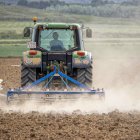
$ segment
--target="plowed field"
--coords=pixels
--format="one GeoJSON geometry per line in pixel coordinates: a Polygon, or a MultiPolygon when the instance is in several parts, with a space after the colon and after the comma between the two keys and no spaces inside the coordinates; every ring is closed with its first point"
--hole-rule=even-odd
{"type": "MultiPolygon", "coordinates": [[[[85,139],[90,140],[88,139],[101,140],[103,139],[108,140],[140,140],[140,113],[135,111],[122,113],[118,111],[114,111],[110,113],[106,113],[95,114],[97,113],[83,114],[78,111],[72,111],[74,112],[69,114],[67,113],[47,113],[40,113],[35,111],[24,113],[20,112],[16,112],[12,110],[8,109],[9,110],[0,110],[0,139],[3,140],[9,140],[9,139],[13,140],[34,139],[43,140],[48,139],[52,140],[54,139],[59,140],[57,139],[73,140],[71,139],[80,140],[85,139]]],[[[20,86],[20,58],[4,58],[0,60],[0,79],[4,79],[3,86],[4,88],[3,93],[9,88],[15,88],[20,86]]],[[[0,104],[6,105],[2,99],[0,104]]]]}
{"type": "Polygon", "coordinates": [[[15,140],[20,139],[20,140],[27,139],[34,139],[43,140],[48,139],[52,140],[54,139],[59,140],[57,139],[72,140],[72,139],[79,140],[83,140],[87,139],[87,140],[91,139],[96,140],[118,140],[116,139],[125,140],[139,140],[140,138],[140,114],[134,113],[133,114],[129,113],[128,114],[124,113],[114,112],[107,114],[97,115],[99,114],[86,115],[70,114],[72,115],[60,114],[40,114],[36,112],[29,113],[25,114],[19,113],[4,113],[0,112],[0,139],[7,140],[11,139],[15,140]]]}

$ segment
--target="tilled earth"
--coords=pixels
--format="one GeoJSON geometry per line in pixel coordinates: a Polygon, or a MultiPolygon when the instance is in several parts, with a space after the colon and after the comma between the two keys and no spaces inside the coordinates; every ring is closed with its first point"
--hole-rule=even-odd
{"type": "Polygon", "coordinates": [[[10,88],[16,88],[20,87],[20,58],[0,58],[0,79],[3,79],[3,83],[2,83],[4,90],[1,92],[3,93],[10,88]]]}
{"type": "Polygon", "coordinates": [[[118,139],[125,140],[140,140],[140,114],[134,113],[124,113],[114,112],[107,114],[97,115],[99,114],[85,115],[81,115],[75,114],[69,115],[63,114],[40,114],[36,112],[28,113],[29,114],[15,113],[5,113],[1,112],[0,115],[0,139],[8,140],[11,139],[41,139],[39,140],[49,139],[53,140],[54,139],[65,139],[69,140],[74,139],[78,140],[85,139],[89,139],[100,140],[98,139],[114,140],[118,139]]]}
{"type": "MultiPolygon", "coordinates": [[[[34,139],[38,139],[42,140],[49,139],[53,140],[54,139],[65,139],[69,140],[74,139],[78,140],[85,139],[91,139],[98,140],[102,139],[111,140],[140,140],[140,113],[138,112],[121,113],[117,111],[112,112],[107,114],[86,114],[84,115],[76,113],[70,114],[55,114],[51,113],[43,114],[36,112],[32,112],[24,114],[25,113],[16,112],[10,111],[12,112],[5,112],[0,109],[0,140],[7,140],[11,139],[11,140],[34,139]]],[[[18,66],[20,63],[20,58],[6,58],[4,59],[0,59],[0,79],[4,79],[3,85],[4,89],[3,93],[9,88],[15,88],[20,86],[20,67],[18,66]]]]}

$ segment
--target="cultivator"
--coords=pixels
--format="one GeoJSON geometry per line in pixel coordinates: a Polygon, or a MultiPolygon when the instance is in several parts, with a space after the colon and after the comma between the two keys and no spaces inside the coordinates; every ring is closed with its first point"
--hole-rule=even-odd
{"type": "Polygon", "coordinates": [[[7,100],[8,102],[13,101],[17,101],[22,100],[20,101],[27,100],[35,100],[33,99],[40,101],[50,101],[50,102],[58,100],[64,100],[68,99],[69,101],[71,100],[75,100],[81,98],[85,98],[93,96],[91,95],[96,95],[100,98],[104,98],[105,94],[103,89],[99,90],[101,89],[94,90],[96,89],[91,89],[87,86],[81,83],[65,74],[61,72],[59,68],[55,66],[54,65],[54,70],[50,73],[45,76],[34,82],[30,85],[23,88],[14,89],[10,89],[7,93],[7,100]],[[56,77],[61,79],[61,84],[59,88],[55,87],[53,90],[52,86],[53,82],[56,77]],[[40,88],[41,87],[38,87],[42,82],[44,86],[40,88]],[[74,83],[72,84],[68,85],[70,84],[68,83],[74,83]],[[63,85],[65,86],[62,86],[63,85]]]}

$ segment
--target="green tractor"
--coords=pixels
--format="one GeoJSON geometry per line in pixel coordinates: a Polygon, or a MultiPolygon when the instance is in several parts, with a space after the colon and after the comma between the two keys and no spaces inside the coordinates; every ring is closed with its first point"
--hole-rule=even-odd
{"type": "MultiPolygon", "coordinates": [[[[35,99],[47,102],[59,101],[66,100],[71,101],[81,98],[88,98],[93,99],[90,97],[97,97],[104,99],[105,93],[103,89],[96,89],[98,90],[92,88],[92,57],[91,52],[87,52],[84,48],[83,35],[83,26],[78,24],[70,23],[36,23],[37,19],[34,17],[34,24],[35,24],[33,28],[27,26],[24,30],[24,37],[32,37],[31,41],[28,44],[29,51],[23,52],[23,54],[21,69],[21,87],[17,89],[10,89],[7,93],[7,102],[14,101],[18,101],[20,102],[24,100],[30,100],[35,99]]],[[[86,36],[92,38],[92,30],[88,28],[86,30],[86,36]]]]}
{"type": "MultiPolygon", "coordinates": [[[[33,28],[27,26],[24,30],[24,37],[31,37],[31,41],[28,44],[29,51],[23,52],[22,66],[21,73],[21,87],[24,87],[34,82],[44,76],[50,73],[54,68],[54,66],[57,66],[62,72],[83,84],[87,85],[89,87],[93,86],[92,85],[92,56],[91,52],[87,52],[84,47],[83,36],[83,26],[78,24],[68,23],[36,23],[37,19],[35,17],[33,20],[35,24],[33,28]]],[[[86,30],[86,36],[89,38],[93,37],[92,36],[92,30],[88,28],[86,30]]],[[[58,78],[54,78],[54,81],[58,80],[58,78]]],[[[57,77],[57,75],[54,76],[57,77]]]]}

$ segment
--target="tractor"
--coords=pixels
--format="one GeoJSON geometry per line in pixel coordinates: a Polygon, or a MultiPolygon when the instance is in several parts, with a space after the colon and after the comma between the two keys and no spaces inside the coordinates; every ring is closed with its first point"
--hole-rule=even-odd
{"type": "Polygon", "coordinates": [[[22,62],[21,67],[21,88],[8,91],[7,95],[7,99],[10,99],[16,94],[20,95],[25,94],[31,95],[34,94],[43,94],[47,95],[47,97],[53,94],[57,94],[62,95],[68,95],[75,94],[79,96],[79,94],[97,94],[104,95],[104,90],[99,90],[92,89],[93,73],[92,66],[93,60],[91,52],[86,51],[84,47],[83,36],[83,29],[86,29],[86,37],[91,38],[92,36],[92,30],[88,28],[84,28],[84,26],[79,24],[71,23],[37,23],[37,17],[33,17],[34,27],[25,27],[24,32],[24,37],[31,37],[31,41],[27,42],[28,51],[23,52],[22,62]],[[39,90],[33,88],[38,86],[42,88],[39,90]]]}

